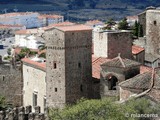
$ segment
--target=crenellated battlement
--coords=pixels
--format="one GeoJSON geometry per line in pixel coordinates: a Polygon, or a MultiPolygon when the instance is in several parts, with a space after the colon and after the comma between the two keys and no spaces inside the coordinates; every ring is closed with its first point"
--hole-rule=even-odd
{"type": "Polygon", "coordinates": [[[11,109],[6,110],[4,111],[0,111],[0,120],[47,120],[47,118],[45,114],[43,113],[41,113],[40,108],[41,107],[37,106],[35,108],[35,112],[32,112],[32,107],[30,106],[26,106],[28,107],[18,107],[11,109]]]}

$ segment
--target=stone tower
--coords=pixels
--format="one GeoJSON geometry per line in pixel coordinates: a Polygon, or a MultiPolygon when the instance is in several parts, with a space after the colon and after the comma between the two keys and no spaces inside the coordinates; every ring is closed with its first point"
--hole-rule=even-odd
{"type": "Polygon", "coordinates": [[[46,37],[47,54],[46,55],[47,62],[46,71],[46,79],[47,89],[46,87],[47,94],[46,92],[47,98],[47,106],[50,107],[56,107],[60,108],[64,107],[65,104],[69,104],[74,103],[79,99],[83,97],[89,98],[92,95],[90,94],[92,87],[92,81],[91,83],[92,75],[91,57],[92,53],[91,49],[92,43],[92,30],[91,28],[84,25],[73,25],[71,26],[61,26],[47,30],[45,35],[46,37]]]}
{"type": "Polygon", "coordinates": [[[139,20],[140,24],[142,24],[143,25],[144,35],[146,35],[146,47],[145,49],[147,53],[150,53],[156,55],[160,55],[160,31],[159,33],[160,29],[160,20],[159,22],[160,16],[160,10],[155,8],[148,8],[146,11],[140,14],[139,15],[139,20]]]}

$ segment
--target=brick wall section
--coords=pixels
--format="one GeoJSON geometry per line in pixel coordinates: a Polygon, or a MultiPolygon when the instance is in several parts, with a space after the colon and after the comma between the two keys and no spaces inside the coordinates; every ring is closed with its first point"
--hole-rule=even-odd
{"type": "Polygon", "coordinates": [[[1,67],[0,74],[0,95],[4,96],[6,99],[7,103],[11,104],[15,106],[21,106],[22,104],[22,86],[23,84],[21,76],[21,69],[17,68],[18,69],[10,69],[10,67],[8,66],[6,66],[2,64],[0,66],[1,67]]]}
{"type": "Polygon", "coordinates": [[[120,54],[121,52],[121,57],[124,58],[126,58],[131,59],[132,57],[132,42],[131,33],[129,32],[114,32],[112,33],[108,33],[108,58],[112,59],[113,58],[117,57],[119,52],[120,54]]]}

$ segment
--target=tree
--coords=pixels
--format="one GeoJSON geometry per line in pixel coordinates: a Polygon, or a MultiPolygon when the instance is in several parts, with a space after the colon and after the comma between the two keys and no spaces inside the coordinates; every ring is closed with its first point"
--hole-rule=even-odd
{"type": "Polygon", "coordinates": [[[141,24],[139,24],[138,29],[138,37],[143,37],[143,28],[141,24]]]}
{"type": "Polygon", "coordinates": [[[127,30],[128,28],[128,26],[127,19],[125,18],[121,20],[118,25],[118,29],[123,30],[127,30]]]}
{"type": "Polygon", "coordinates": [[[148,120],[148,118],[135,118],[130,115],[135,114],[158,114],[160,110],[160,107],[157,105],[153,106],[150,102],[150,101],[144,98],[134,99],[131,100],[124,104],[115,103],[116,98],[104,98],[106,99],[96,100],[87,100],[83,99],[81,100],[75,105],[66,106],[64,109],[55,109],[49,110],[49,116],[51,120],[148,120]]]}
{"type": "Polygon", "coordinates": [[[138,38],[139,37],[143,37],[143,28],[141,24],[138,22],[136,20],[133,28],[133,35],[137,37],[138,38]]]}
{"type": "Polygon", "coordinates": [[[11,48],[8,48],[7,50],[7,54],[10,55],[11,55],[11,48]]]}
{"type": "Polygon", "coordinates": [[[138,31],[139,25],[137,21],[135,21],[135,23],[133,27],[133,35],[137,37],[138,37],[138,31]]]}

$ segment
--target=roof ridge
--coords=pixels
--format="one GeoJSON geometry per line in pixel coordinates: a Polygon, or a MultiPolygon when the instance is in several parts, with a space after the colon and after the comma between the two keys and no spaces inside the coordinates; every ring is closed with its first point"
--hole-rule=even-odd
{"type": "Polygon", "coordinates": [[[120,61],[123,67],[126,67],[124,62],[120,55],[122,54],[118,53],[118,57],[117,57],[120,61]]]}

